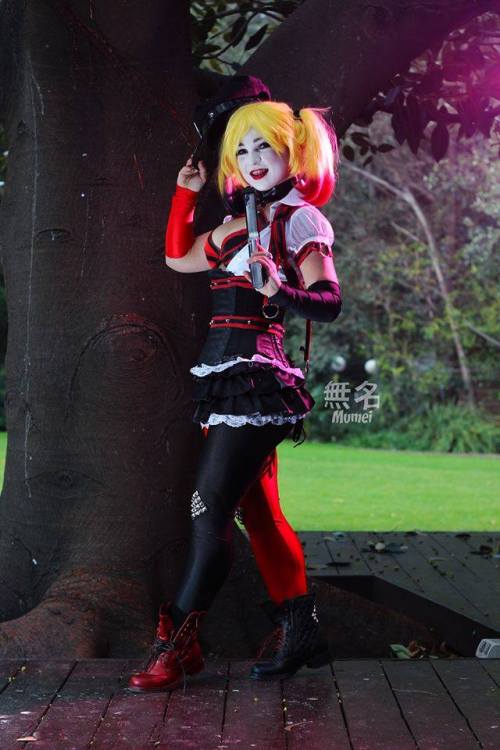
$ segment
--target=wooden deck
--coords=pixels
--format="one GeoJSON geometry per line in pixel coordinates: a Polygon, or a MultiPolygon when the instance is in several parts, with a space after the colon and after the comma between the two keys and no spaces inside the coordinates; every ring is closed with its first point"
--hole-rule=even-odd
{"type": "Polygon", "coordinates": [[[500,638],[500,532],[494,533],[465,532],[458,535],[452,532],[299,532],[306,558],[308,576],[330,581],[334,585],[357,593],[409,616],[423,624],[434,628],[454,651],[464,656],[474,656],[480,640],[487,637],[500,638]],[[408,547],[400,552],[375,551],[371,544],[378,542],[408,547]]]}
{"type": "Polygon", "coordinates": [[[209,662],[205,671],[188,679],[187,686],[170,692],[146,694],[130,693],[126,688],[128,673],[142,663],[137,660],[109,660],[0,662],[0,749],[28,748],[39,750],[170,750],[174,748],[286,750],[388,750],[497,750],[500,746],[500,659],[488,660],[462,658],[447,660],[337,660],[317,670],[303,669],[290,680],[257,683],[247,677],[252,662],[209,662]]]}
{"type": "Polygon", "coordinates": [[[262,750],[394,750],[498,750],[500,746],[500,659],[473,658],[481,637],[500,637],[500,534],[325,532],[301,532],[309,575],[360,594],[434,628],[461,657],[445,659],[338,659],[318,670],[303,669],[292,679],[272,683],[256,682],[248,678],[252,661],[208,661],[205,671],[189,679],[185,690],[148,694],[130,693],[126,687],[129,674],[141,667],[141,660],[108,659],[0,661],[0,750],[27,748],[39,750],[133,750],[187,748],[201,750],[243,748],[262,750]],[[377,542],[407,547],[401,551],[376,551],[372,545],[377,542]]]}

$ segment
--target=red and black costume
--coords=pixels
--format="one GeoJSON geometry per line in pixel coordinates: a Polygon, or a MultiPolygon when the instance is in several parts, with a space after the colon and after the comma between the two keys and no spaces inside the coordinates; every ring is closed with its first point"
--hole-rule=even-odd
{"type": "MultiPolygon", "coordinates": [[[[247,528],[258,566],[272,599],[278,604],[288,598],[307,592],[304,556],[300,542],[281,511],[278,492],[276,447],[294,426],[299,427],[314,405],[314,400],[304,385],[304,374],[286,354],[283,347],[285,309],[275,307],[276,318],[265,318],[263,308],[269,314],[272,302],[259,293],[241,273],[248,268],[247,234],[244,228],[227,234],[220,249],[214,242],[212,232],[206,237],[205,250],[211,268],[208,272],[212,292],[213,306],[208,335],[197,362],[191,369],[194,379],[193,397],[196,404],[193,420],[208,428],[197,474],[191,507],[194,526],[188,565],[176,598],[176,607],[185,612],[195,609],[207,609],[227,575],[232,561],[232,521],[235,513],[247,528]]],[[[293,187],[283,199],[271,205],[271,223],[261,217],[260,243],[272,253],[281,278],[303,287],[300,265],[313,249],[332,254],[333,230],[320,211],[303,200],[298,190],[293,187]]],[[[329,306],[335,316],[340,312],[340,293],[338,289],[337,305],[329,306]]]]}
{"type": "MultiPolygon", "coordinates": [[[[280,654],[270,663],[253,665],[251,678],[270,679],[293,674],[304,664],[315,668],[330,660],[328,644],[318,636],[318,621],[313,594],[308,594],[302,544],[282,513],[278,491],[276,446],[292,431],[296,441],[304,419],[314,406],[314,400],[306,388],[304,374],[283,350],[285,308],[289,307],[310,320],[335,320],[341,309],[340,288],[336,282],[318,281],[305,290],[300,265],[313,250],[332,256],[333,231],[327,219],[293,187],[271,206],[270,224],[261,214],[260,244],[271,253],[283,283],[278,292],[269,299],[254,289],[242,273],[249,270],[246,228],[227,234],[219,249],[211,233],[207,236],[205,247],[212,299],[212,315],[206,340],[197,362],[191,368],[195,409],[193,419],[204,428],[205,438],[198,463],[191,502],[192,530],[186,568],[174,601],[160,607],[160,619],[147,670],[131,677],[129,684],[131,690],[144,691],[175,687],[185,674],[194,674],[203,668],[203,655],[197,639],[200,622],[226,578],[232,564],[234,519],[236,513],[246,527],[258,566],[272,600],[282,607],[280,619],[286,631],[280,654]]],[[[270,99],[268,90],[259,80],[246,77],[233,77],[225,94],[202,108],[201,133],[204,140],[215,155],[215,144],[231,111],[247,101],[270,99]]],[[[166,255],[181,259],[192,246],[193,191],[177,186],[166,236],[166,255]]],[[[282,196],[288,186],[281,184],[282,196]]]]}
{"type": "MultiPolygon", "coordinates": [[[[209,333],[197,363],[190,369],[195,378],[193,395],[197,405],[193,419],[205,426],[225,423],[235,427],[245,424],[263,425],[268,424],[299,423],[312,409],[315,401],[304,386],[304,374],[286,354],[283,347],[285,308],[275,307],[276,316],[270,319],[262,313],[267,301],[241,273],[248,268],[247,234],[245,228],[227,234],[220,249],[216,246],[210,232],[204,245],[211,268],[209,274],[213,305],[209,333]]],[[[271,225],[262,218],[261,244],[272,253],[281,278],[293,287],[303,287],[300,265],[310,252],[321,247],[323,252],[332,255],[333,229],[319,210],[304,201],[297,189],[292,188],[285,198],[271,205],[271,225]]],[[[338,300],[340,312],[340,289],[338,289],[338,300]]]]}

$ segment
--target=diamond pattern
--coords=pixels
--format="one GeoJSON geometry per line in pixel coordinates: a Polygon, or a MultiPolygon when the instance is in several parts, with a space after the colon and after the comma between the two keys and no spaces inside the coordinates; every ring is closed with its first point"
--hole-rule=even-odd
{"type": "Polygon", "coordinates": [[[192,519],[193,519],[200,514],[208,510],[207,507],[203,502],[197,490],[193,494],[191,500],[191,515],[192,519]]]}

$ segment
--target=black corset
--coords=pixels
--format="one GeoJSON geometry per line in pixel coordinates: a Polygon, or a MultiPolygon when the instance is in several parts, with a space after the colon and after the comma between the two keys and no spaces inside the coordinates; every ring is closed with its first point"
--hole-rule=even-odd
{"type": "MultiPolygon", "coordinates": [[[[236,276],[220,269],[213,269],[208,272],[209,281],[224,283],[220,281],[226,279],[232,286],[212,288],[212,317],[207,338],[198,358],[198,363],[217,364],[234,359],[238,356],[249,358],[258,353],[289,366],[290,362],[283,349],[284,328],[282,324],[285,310],[278,308],[276,318],[268,319],[263,315],[262,307],[267,301],[264,295],[254,289],[244,277],[236,276]]],[[[277,311],[273,308],[271,314],[277,311]]]]}

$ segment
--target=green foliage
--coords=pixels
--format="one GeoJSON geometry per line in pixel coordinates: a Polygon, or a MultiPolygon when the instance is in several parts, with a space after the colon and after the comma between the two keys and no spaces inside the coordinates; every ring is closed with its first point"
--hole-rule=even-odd
{"type": "MultiPolygon", "coordinates": [[[[497,379],[499,299],[497,291],[499,271],[496,259],[500,240],[500,186],[498,161],[485,141],[478,137],[456,146],[453,158],[436,163],[422,151],[417,160],[409,154],[386,153],[372,171],[401,190],[408,184],[417,197],[433,233],[460,340],[465,354],[479,408],[473,415],[456,405],[467,401],[452,331],[427,244],[408,206],[391,194],[374,189],[372,184],[357,173],[342,171],[338,194],[325,210],[336,232],[335,262],[343,294],[343,311],[333,325],[313,323],[312,364],[307,384],[317,404],[306,420],[306,432],[312,439],[376,447],[455,451],[470,450],[480,452],[498,450],[498,407],[495,427],[494,387],[497,379]],[[331,424],[331,412],[323,406],[323,390],[331,378],[354,387],[366,380],[377,383],[380,403],[369,424],[331,424]],[[363,364],[372,357],[378,363],[375,375],[367,376],[363,364]],[[346,360],[346,370],[336,374],[332,364],[338,354],[346,360]],[[453,419],[444,411],[439,419],[429,408],[450,408],[453,419]],[[440,418],[445,431],[439,432],[440,418]]],[[[300,365],[300,349],[304,340],[305,321],[294,317],[288,324],[287,349],[300,365]]],[[[386,122],[377,124],[382,132],[386,122]]]]}
{"type": "Polygon", "coordinates": [[[344,445],[375,448],[389,448],[399,450],[431,451],[465,453],[500,453],[500,427],[485,415],[466,406],[449,403],[439,404],[431,403],[420,413],[404,417],[376,431],[368,430],[362,435],[364,425],[359,426],[356,433],[353,429],[343,440],[344,445]]]}
{"type": "Polygon", "coordinates": [[[247,59],[280,23],[301,4],[303,0],[275,0],[272,4],[261,0],[248,0],[244,3],[229,2],[225,0],[212,0],[208,2],[191,2],[190,9],[192,24],[191,34],[193,59],[198,67],[227,75],[231,75],[238,71],[247,59]]]}

